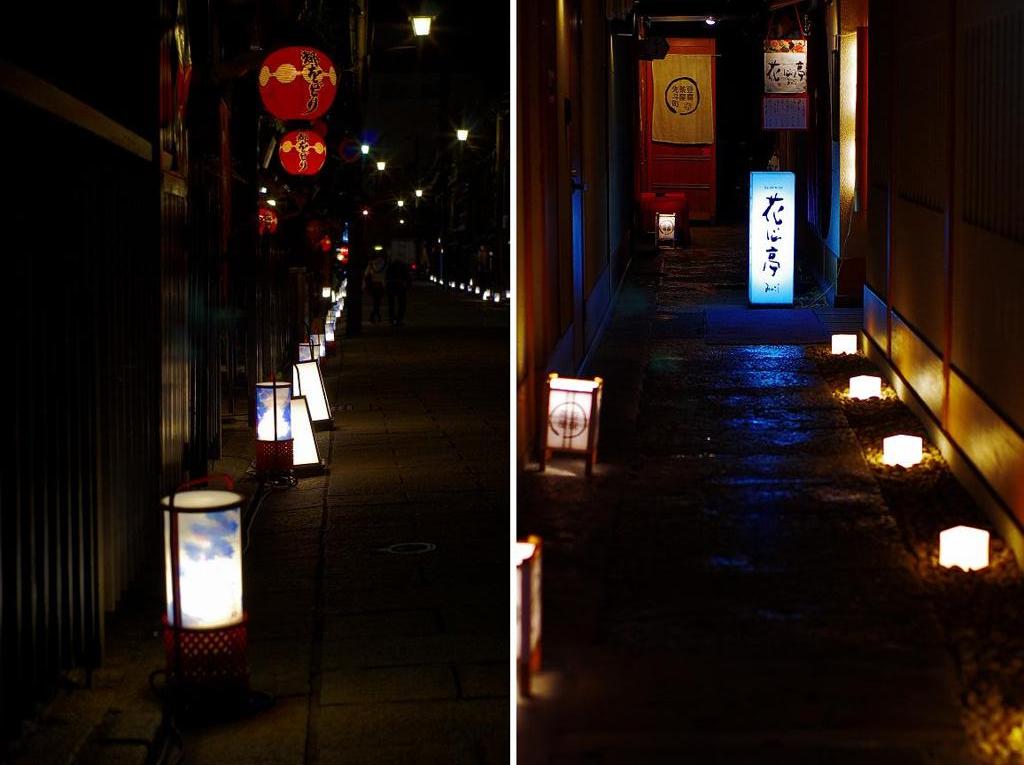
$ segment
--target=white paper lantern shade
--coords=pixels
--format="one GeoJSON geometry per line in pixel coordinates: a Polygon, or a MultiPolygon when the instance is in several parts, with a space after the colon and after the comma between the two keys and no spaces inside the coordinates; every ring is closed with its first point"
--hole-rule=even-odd
{"type": "Polygon", "coordinates": [[[541,566],[541,538],[531,534],[523,541],[517,542],[515,546],[516,574],[516,642],[517,682],[519,693],[524,696],[530,696],[531,676],[540,669],[541,659],[542,589],[541,566]]]}
{"type": "Polygon", "coordinates": [[[555,372],[548,377],[546,392],[546,404],[547,420],[540,468],[544,470],[548,459],[555,451],[586,455],[586,474],[590,476],[596,457],[599,429],[600,405],[603,383],[600,377],[590,380],[559,377],[555,372]]]}
{"type": "Polygon", "coordinates": [[[940,552],[939,561],[940,565],[947,568],[958,567],[966,571],[985,569],[989,564],[989,550],[990,536],[989,531],[961,525],[940,532],[940,552]]]}
{"type": "Polygon", "coordinates": [[[308,342],[298,344],[298,361],[308,361],[312,360],[312,345],[308,342]]]}
{"type": "Polygon", "coordinates": [[[836,355],[850,354],[855,356],[858,352],[858,336],[855,334],[833,334],[831,337],[831,354],[836,355]]]}
{"type": "MultiPolygon", "coordinates": [[[[212,478],[206,477],[183,485],[173,494],[163,498],[166,604],[164,619],[164,641],[170,676],[184,684],[203,686],[246,686],[248,682],[245,627],[246,617],[243,608],[241,513],[244,497],[232,490],[206,489],[182,490],[189,487],[210,482],[212,478]]],[[[233,483],[227,475],[221,479],[233,490],[233,483]]]]}
{"type": "Polygon", "coordinates": [[[313,423],[328,423],[333,420],[320,366],[314,361],[296,363],[293,369],[293,396],[304,396],[313,423]]]}
{"type": "Polygon", "coordinates": [[[321,358],[325,358],[327,355],[326,336],[323,332],[316,335],[316,336],[320,349],[320,354],[321,358]]]}
{"type": "Polygon", "coordinates": [[[676,229],[676,215],[673,213],[656,213],[657,231],[657,247],[670,248],[675,247],[676,229]]]}
{"type": "Polygon", "coordinates": [[[307,472],[312,469],[320,470],[323,464],[315,437],[313,424],[305,396],[297,396],[292,399],[292,422],[294,438],[293,461],[293,467],[302,472],[307,472]]]}
{"type": "Polygon", "coordinates": [[[292,461],[291,396],[288,382],[268,381],[257,383],[255,399],[256,433],[257,439],[255,465],[257,471],[290,470],[292,461]]]}
{"type": "Polygon", "coordinates": [[[863,375],[850,377],[850,398],[862,400],[881,397],[881,378],[876,376],[863,375]]]}
{"type": "Polygon", "coordinates": [[[883,438],[883,463],[892,466],[901,466],[905,468],[910,468],[920,463],[923,457],[923,441],[921,437],[902,434],[883,438]]]}

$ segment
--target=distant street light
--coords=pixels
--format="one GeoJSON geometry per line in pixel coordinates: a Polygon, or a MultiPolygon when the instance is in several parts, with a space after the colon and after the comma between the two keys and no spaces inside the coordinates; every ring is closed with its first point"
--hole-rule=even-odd
{"type": "Polygon", "coordinates": [[[457,139],[463,142],[467,141],[469,133],[468,129],[457,129],[457,139]]]}
{"type": "Polygon", "coordinates": [[[411,18],[412,23],[415,36],[423,37],[429,35],[432,21],[432,17],[426,16],[416,16],[411,18]]]}
{"type": "Polygon", "coordinates": [[[272,207],[276,207],[277,203],[275,199],[269,198],[266,201],[267,204],[272,207]]]}
{"type": "Polygon", "coordinates": [[[422,198],[423,194],[423,190],[421,189],[416,189],[415,192],[415,196],[418,198],[422,198]]]}
{"type": "Polygon", "coordinates": [[[404,219],[400,219],[400,225],[404,225],[405,221],[404,219]]]}
{"type": "Polygon", "coordinates": [[[370,151],[370,145],[364,143],[364,144],[361,145],[361,153],[364,155],[368,155],[370,151]]]}
{"type": "Polygon", "coordinates": [[[362,213],[363,216],[367,216],[369,215],[369,211],[367,208],[363,208],[362,213]]]}
{"type": "Polygon", "coordinates": [[[259,190],[260,194],[266,194],[268,190],[266,186],[261,186],[259,190]]]}
{"type": "Polygon", "coordinates": [[[714,16],[708,16],[705,20],[706,25],[710,26],[714,26],[717,22],[717,21],[714,16]]]}
{"type": "Polygon", "coordinates": [[[376,163],[376,166],[377,170],[382,172],[385,170],[386,166],[386,161],[381,160],[376,163]]]}
{"type": "Polygon", "coordinates": [[[403,208],[405,203],[404,204],[404,200],[400,199],[398,200],[397,201],[397,205],[399,208],[403,208]]]}

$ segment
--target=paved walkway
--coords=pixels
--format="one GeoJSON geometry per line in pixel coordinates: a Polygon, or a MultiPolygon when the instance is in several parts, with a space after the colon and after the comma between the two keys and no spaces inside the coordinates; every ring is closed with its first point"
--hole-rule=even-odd
{"type": "Polygon", "coordinates": [[[544,665],[535,699],[519,703],[519,755],[523,763],[692,763],[696,764],[801,763],[967,763],[952,666],[924,597],[912,577],[900,535],[838,404],[803,346],[708,345],[704,342],[705,307],[744,302],[743,231],[696,228],[693,248],[633,261],[613,318],[589,371],[606,379],[600,465],[589,483],[573,460],[554,460],[554,470],[521,476],[522,529],[544,538],[544,665]]]}

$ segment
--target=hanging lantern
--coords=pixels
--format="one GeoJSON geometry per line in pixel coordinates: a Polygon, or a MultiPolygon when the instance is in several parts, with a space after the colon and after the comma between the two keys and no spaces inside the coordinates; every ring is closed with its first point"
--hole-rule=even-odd
{"type": "Polygon", "coordinates": [[[261,206],[258,211],[258,232],[260,235],[276,233],[278,225],[278,217],[276,212],[269,207],[261,206]]]}
{"type": "MultiPolygon", "coordinates": [[[[555,373],[550,373],[547,385],[547,418],[546,437],[541,456],[541,471],[545,469],[546,461],[554,451],[586,454],[586,474],[590,476],[596,457],[599,427],[600,405],[603,383],[599,376],[591,380],[561,378],[555,373]]],[[[500,300],[500,295],[495,293],[494,297],[500,300]]]]}
{"type": "Polygon", "coordinates": [[[831,337],[831,353],[834,355],[849,354],[856,355],[858,350],[858,338],[856,334],[833,334],[831,337]]]}
{"type": "Polygon", "coordinates": [[[315,361],[304,361],[293,365],[293,380],[292,393],[295,397],[304,396],[311,417],[314,423],[327,423],[332,421],[331,412],[322,375],[319,364],[315,361]]]}
{"type": "Polygon", "coordinates": [[[321,51],[308,47],[296,46],[277,50],[267,56],[259,72],[259,92],[265,109],[280,120],[315,120],[327,112],[333,102],[337,89],[337,74],[331,60],[321,51]]]}
{"type": "Polygon", "coordinates": [[[290,394],[288,383],[271,381],[256,383],[256,471],[290,470],[292,459],[292,440],[290,394]]]}
{"type": "Polygon", "coordinates": [[[945,530],[940,533],[940,550],[939,561],[940,565],[947,568],[954,567],[959,567],[966,571],[977,570],[985,568],[989,565],[989,545],[990,535],[988,531],[962,525],[945,530]]]}
{"type": "Polygon", "coordinates": [[[166,611],[164,617],[164,641],[169,675],[176,684],[221,689],[248,687],[246,619],[242,599],[242,563],[241,512],[244,496],[235,492],[231,477],[221,476],[229,490],[195,489],[191,487],[209,484],[211,477],[190,481],[162,500],[164,524],[166,593],[166,611]]]}
{"type": "Polygon", "coordinates": [[[850,377],[850,392],[849,394],[851,398],[865,400],[873,397],[877,398],[881,398],[881,378],[877,376],[862,375],[850,377]]]}
{"type": "Polygon", "coordinates": [[[326,145],[321,137],[312,131],[296,130],[288,133],[282,138],[278,151],[280,161],[283,168],[292,175],[315,175],[321,170],[326,160],[326,145]]]}
{"type": "Polygon", "coordinates": [[[304,473],[318,472],[324,468],[314,434],[313,425],[305,396],[292,397],[292,419],[294,436],[293,467],[304,473]]]}
{"type": "Polygon", "coordinates": [[[532,534],[528,538],[515,544],[515,556],[517,569],[516,586],[516,643],[517,681],[519,693],[524,696],[530,696],[530,682],[532,673],[539,671],[541,658],[541,647],[540,643],[541,631],[541,538],[532,534]]]}
{"type": "Polygon", "coordinates": [[[923,442],[922,437],[906,435],[895,435],[883,439],[883,463],[892,466],[898,465],[908,469],[921,462],[923,453],[923,442]]]}

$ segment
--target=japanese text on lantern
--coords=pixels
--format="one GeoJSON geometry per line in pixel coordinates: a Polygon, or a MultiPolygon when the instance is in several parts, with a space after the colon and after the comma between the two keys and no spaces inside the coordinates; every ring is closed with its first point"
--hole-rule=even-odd
{"type": "Polygon", "coordinates": [[[751,172],[749,236],[749,276],[748,297],[751,304],[791,304],[793,300],[794,260],[794,216],[795,178],[792,172],[751,172]]]}

